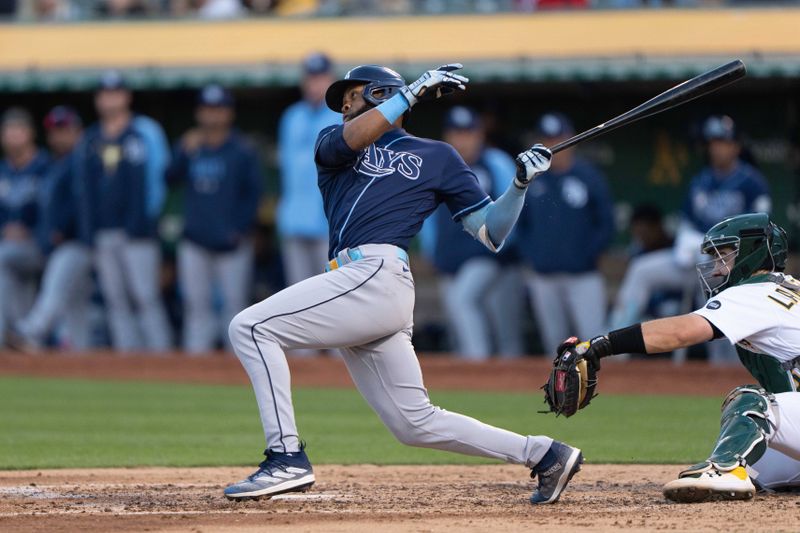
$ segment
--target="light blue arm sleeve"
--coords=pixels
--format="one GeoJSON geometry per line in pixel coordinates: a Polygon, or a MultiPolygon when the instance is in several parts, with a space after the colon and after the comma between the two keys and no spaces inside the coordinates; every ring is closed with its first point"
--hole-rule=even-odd
{"type": "Polygon", "coordinates": [[[140,116],[135,119],[135,126],[140,133],[146,146],[145,191],[146,214],[151,217],[157,217],[160,213],[166,197],[166,184],[165,175],[170,155],[169,146],[163,131],[158,123],[147,117],[140,116]]]}
{"type": "Polygon", "coordinates": [[[519,189],[512,183],[497,200],[466,216],[462,220],[462,224],[466,231],[483,243],[486,247],[494,252],[499,251],[513,228],[522,210],[524,204],[526,189],[519,189]]]}

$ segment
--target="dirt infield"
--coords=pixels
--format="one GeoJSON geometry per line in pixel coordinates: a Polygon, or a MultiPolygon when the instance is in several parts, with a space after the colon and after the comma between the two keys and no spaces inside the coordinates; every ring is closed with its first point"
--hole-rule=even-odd
{"type": "MultiPolygon", "coordinates": [[[[165,469],[161,468],[58,470],[0,472],[0,531],[188,531],[192,532],[301,531],[347,532],[380,530],[384,533],[412,531],[512,531],[556,529],[563,531],[797,531],[796,521],[800,514],[800,495],[759,495],[754,501],[690,505],[669,504],[661,495],[660,487],[676,475],[680,467],[651,465],[587,465],[575,478],[559,504],[533,508],[526,502],[533,485],[524,468],[504,465],[480,466],[318,466],[316,486],[308,494],[254,502],[229,502],[220,495],[223,486],[250,473],[250,468],[165,469]]],[[[171,357],[116,357],[109,354],[78,356],[26,356],[0,353],[0,375],[15,375],[233,384],[249,383],[237,360],[220,354],[205,358],[171,357]]],[[[611,362],[605,364],[600,376],[602,392],[723,395],[734,386],[753,380],[740,368],[713,369],[697,362],[677,367],[666,361],[611,362]]],[[[428,388],[451,389],[535,391],[545,378],[550,362],[543,358],[473,364],[439,357],[421,359],[428,388]]],[[[334,357],[291,360],[294,386],[353,387],[343,363],[334,357]]]]}
{"type": "MultiPolygon", "coordinates": [[[[229,355],[217,354],[206,357],[189,357],[178,354],[162,357],[131,356],[121,357],[106,353],[76,356],[27,356],[12,352],[0,353],[0,375],[15,375],[161,381],[224,384],[250,384],[238,360],[229,355]]],[[[605,359],[599,376],[601,393],[662,394],[681,394],[723,396],[738,385],[752,382],[753,378],[741,366],[713,368],[703,363],[691,362],[677,366],[666,360],[634,360],[626,362],[605,359]]],[[[452,358],[437,356],[420,358],[426,385],[429,389],[487,390],[535,392],[546,379],[552,361],[542,357],[472,363],[452,358]]],[[[293,386],[354,387],[341,360],[334,357],[290,358],[293,386]]]]}
{"type": "Polygon", "coordinates": [[[236,503],[225,500],[220,492],[225,483],[249,473],[247,469],[235,468],[24,471],[0,473],[0,531],[26,532],[49,530],[82,531],[189,531],[193,532],[302,531],[346,532],[379,530],[383,533],[406,531],[454,531],[461,532],[550,530],[569,531],[797,531],[795,520],[800,514],[800,495],[759,495],[754,501],[683,505],[671,504],[662,498],[659,487],[677,473],[674,466],[630,466],[586,465],[556,505],[533,507],[526,502],[533,484],[522,468],[511,466],[407,466],[385,467],[362,465],[358,466],[320,466],[317,470],[318,483],[310,492],[277,499],[236,503]]]}

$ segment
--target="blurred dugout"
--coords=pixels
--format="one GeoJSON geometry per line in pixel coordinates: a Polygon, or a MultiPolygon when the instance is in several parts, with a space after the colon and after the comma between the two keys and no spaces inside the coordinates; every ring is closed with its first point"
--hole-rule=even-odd
{"type": "MultiPolygon", "coordinates": [[[[502,250],[496,255],[465,232],[460,224],[453,221],[446,207],[442,204],[424,224],[421,236],[424,252],[439,273],[439,294],[447,316],[452,347],[457,356],[475,360],[484,360],[494,353],[503,356],[518,356],[525,352],[522,339],[522,317],[524,305],[523,286],[514,232],[506,241],[502,250]]],[[[494,199],[505,191],[513,179],[516,171],[514,160],[506,153],[486,145],[485,132],[481,119],[474,110],[458,105],[448,111],[444,124],[443,140],[453,146],[474,172],[483,190],[494,199]]]]}

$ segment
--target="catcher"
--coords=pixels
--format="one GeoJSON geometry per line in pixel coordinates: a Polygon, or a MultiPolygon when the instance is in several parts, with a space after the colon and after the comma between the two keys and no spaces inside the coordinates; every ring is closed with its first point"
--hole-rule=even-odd
{"type": "Polygon", "coordinates": [[[763,213],[741,215],[724,220],[713,227],[704,236],[702,250],[711,260],[696,265],[708,300],[704,307],[688,314],[640,323],[582,342],[573,337],[560,346],[548,383],[544,386],[546,399],[552,411],[569,416],[590,403],[596,383],[596,375],[603,357],[626,353],[661,353],[724,337],[735,345],[741,361],[759,384],[736,387],[723,401],[719,436],[708,459],[685,470],[662,488],[666,498],[679,502],[699,502],[718,499],[741,500],[752,498],[756,490],[800,486],[800,313],[800,281],[783,273],[788,253],[786,233],[763,213]]]}

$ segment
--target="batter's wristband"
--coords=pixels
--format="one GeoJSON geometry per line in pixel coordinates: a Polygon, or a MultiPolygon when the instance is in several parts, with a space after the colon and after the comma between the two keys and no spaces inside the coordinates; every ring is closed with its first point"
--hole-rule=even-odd
{"type": "Polygon", "coordinates": [[[641,322],[631,326],[609,332],[608,336],[611,347],[612,355],[627,353],[642,354],[647,354],[645,343],[643,336],[641,322]]]}
{"type": "Polygon", "coordinates": [[[381,104],[376,108],[391,125],[411,107],[403,95],[399,93],[381,104]]]}

